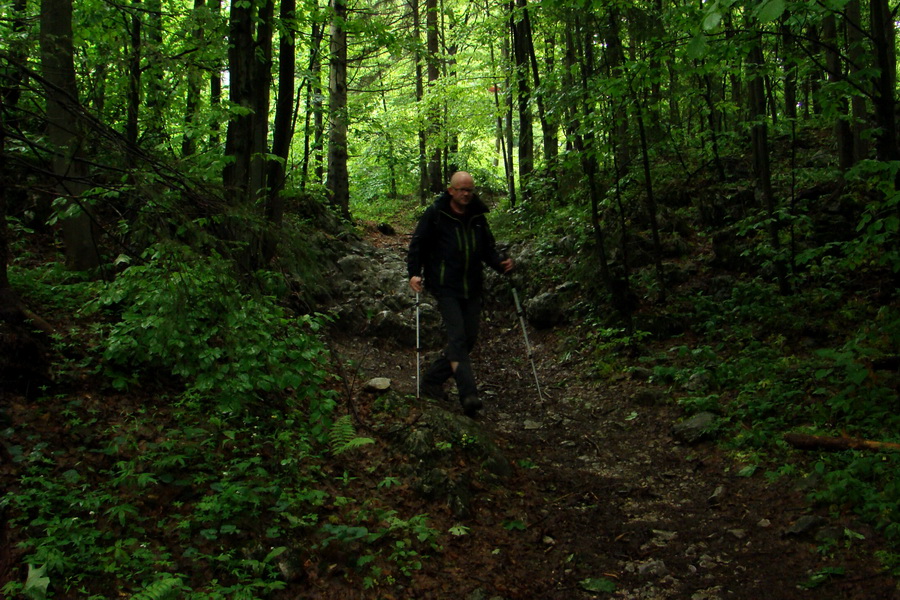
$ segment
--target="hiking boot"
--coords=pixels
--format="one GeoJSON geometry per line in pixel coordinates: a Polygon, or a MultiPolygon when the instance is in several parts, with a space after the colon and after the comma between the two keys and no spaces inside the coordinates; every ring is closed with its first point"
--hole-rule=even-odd
{"type": "Polygon", "coordinates": [[[473,418],[483,406],[482,401],[476,396],[470,395],[461,399],[462,408],[465,415],[473,418]]]}
{"type": "Polygon", "coordinates": [[[421,387],[421,394],[427,398],[435,400],[442,401],[446,399],[446,395],[441,384],[424,382],[421,387]]]}

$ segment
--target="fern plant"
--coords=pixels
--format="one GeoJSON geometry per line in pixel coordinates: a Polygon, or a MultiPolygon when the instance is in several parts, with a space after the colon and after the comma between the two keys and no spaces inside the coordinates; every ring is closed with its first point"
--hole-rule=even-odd
{"type": "Polygon", "coordinates": [[[334,421],[329,431],[329,445],[331,453],[336,456],[350,450],[374,443],[374,439],[367,437],[362,437],[358,436],[350,415],[343,415],[334,421]]]}
{"type": "Polygon", "coordinates": [[[143,589],[131,597],[131,600],[168,600],[180,597],[176,594],[187,590],[180,578],[170,575],[165,575],[164,577],[148,585],[143,589]]]}

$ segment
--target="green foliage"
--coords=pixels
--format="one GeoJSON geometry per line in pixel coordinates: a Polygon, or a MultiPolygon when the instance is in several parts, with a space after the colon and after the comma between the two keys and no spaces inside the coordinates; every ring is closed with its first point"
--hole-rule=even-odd
{"type": "Polygon", "coordinates": [[[180,578],[171,576],[166,576],[154,582],[149,584],[131,597],[131,600],[168,600],[177,598],[180,592],[187,591],[180,578]]]}
{"type": "Polygon", "coordinates": [[[187,395],[211,399],[223,409],[232,410],[251,404],[268,394],[290,391],[297,400],[308,403],[310,418],[315,421],[327,417],[333,405],[333,398],[323,390],[327,376],[325,347],[315,336],[323,319],[310,316],[292,317],[269,297],[258,297],[241,291],[228,263],[215,257],[203,257],[180,245],[161,243],[145,253],[145,263],[127,268],[103,291],[95,307],[103,309],[115,319],[103,328],[104,338],[103,358],[109,366],[114,385],[124,389],[138,369],[163,369],[185,380],[187,395]]]}
{"type": "Polygon", "coordinates": [[[329,443],[331,451],[334,455],[339,455],[350,450],[374,443],[374,439],[366,437],[361,437],[357,436],[355,428],[353,424],[351,415],[343,415],[334,421],[329,431],[329,443]]]}

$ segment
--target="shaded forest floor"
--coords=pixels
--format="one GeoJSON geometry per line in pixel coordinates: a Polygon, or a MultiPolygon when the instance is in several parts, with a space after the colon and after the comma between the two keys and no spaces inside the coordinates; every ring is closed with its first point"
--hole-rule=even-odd
{"type": "MultiPolygon", "coordinates": [[[[767,478],[761,469],[751,476],[741,473],[741,464],[712,442],[684,445],[672,437],[672,425],[684,415],[662,388],[623,372],[600,377],[592,374],[592,364],[564,354],[565,329],[529,333],[545,398],[539,399],[520,327],[512,307],[487,306],[479,345],[473,357],[486,406],[477,420],[516,466],[513,476],[499,486],[477,490],[466,535],[455,537],[414,576],[410,590],[370,596],[394,598],[523,598],[564,599],[607,597],[636,599],[745,600],[831,599],[886,600],[900,597],[897,580],[879,571],[874,555],[880,544],[877,532],[849,517],[837,517],[809,506],[801,481],[785,477],[767,478]]],[[[400,393],[415,394],[415,351],[360,337],[343,340],[338,351],[357,365],[359,378],[390,377],[400,393]]],[[[428,507],[435,529],[446,531],[457,522],[450,513],[428,507]]],[[[461,412],[453,396],[443,404],[449,410],[461,412]]]]}
{"type": "MultiPolygon", "coordinates": [[[[390,377],[399,396],[415,397],[416,351],[364,335],[341,335],[330,342],[338,359],[352,366],[350,393],[360,435],[372,435],[377,443],[321,462],[323,492],[330,498],[348,496],[395,509],[399,515],[428,515],[428,527],[440,534],[437,547],[408,573],[364,590],[362,573],[346,566],[348,554],[335,545],[316,548],[307,536],[275,542],[265,539],[265,523],[241,522],[241,534],[221,538],[241,551],[252,544],[284,544],[295,567],[280,569],[288,588],[270,596],[281,599],[502,599],[576,600],[589,598],[717,600],[885,600],[900,599],[897,580],[881,572],[873,553],[883,547],[878,533],[842,512],[840,517],[810,506],[798,479],[766,477],[764,467],[747,477],[736,457],[711,442],[688,445],[676,441],[671,428],[684,414],[664,386],[658,386],[625,366],[598,376],[593,358],[568,351],[577,330],[562,328],[529,332],[544,398],[538,397],[519,323],[512,306],[488,305],[474,359],[486,406],[476,423],[513,464],[512,474],[494,483],[478,478],[481,464],[462,453],[452,468],[470,482],[469,512],[462,517],[441,501],[425,499],[403,481],[390,488],[377,483],[407,467],[385,431],[407,427],[432,406],[431,400],[407,402],[408,410],[394,414],[378,409],[379,396],[361,391],[361,383],[372,377],[390,377]]],[[[164,398],[177,392],[177,383],[164,379],[118,394],[102,388],[103,383],[85,374],[48,397],[32,401],[0,389],[4,434],[0,464],[0,487],[8,491],[19,485],[20,467],[4,449],[31,448],[38,440],[52,458],[48,484],[82,468],[85,489],[98,486],[95,479],[117,460],[139,459],[147,446],[159,446],[174,423],[164,398]],[[136,443],[127,456],[101,451],[133,428],[136,443]],[[77,428],[65,423],[67,411],[83,411],[91,419],[77,428]]],[[[119,500],[152,517],[143,521],[149,538],[176,549],[177,535],[162,526],[176,509],[204,500],[186,486],[160,483],[148,489],[122,486],[119,500]]],[[[26,578],[22,532],[8,526],[9,510],[0,511],[0,585],[26,578]]],[[[173,570],[201,582],[221,576],[214,565],[183,554],[172,557],[173,570]]],[[[100,597],[122,597],[134,582],[97,580],[92,591],[100,597]]],[[[404,240],[379,236],[370,240],[403,253],[404,240]]],[[[336,502],[320,509],[322,524],[342,513],[336,502]]],[[[86,597],[80,590],[63,593],[51,583],[56,598],[86,597]]],[[[665,353],[668,344],[648,342],[647,353],[665,353]]],[[[447,412],[462,413],[455,399],[442,403],[447,412]]],[[[796,460],[815,460],[799,453],[796,460]]]]}

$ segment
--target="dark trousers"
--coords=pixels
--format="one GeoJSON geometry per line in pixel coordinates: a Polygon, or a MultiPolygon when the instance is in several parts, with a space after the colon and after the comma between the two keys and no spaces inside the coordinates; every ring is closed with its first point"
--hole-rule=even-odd
{"type": "Polygon", "coordinates": [[[481,305],[481,297],[466,299],[443,296],[438,298],[438,309],[441,314],[447,339],[447,344],[442,355],[433,362],[424,376],[424,383],[440,385],[452,376],[455,378],[460,399],[477,394],[477,389],[469,355],[476,342],[479,328],[481,305]],[[452,369],[451,362],[458,363],[455,374],[452,369]]]}

